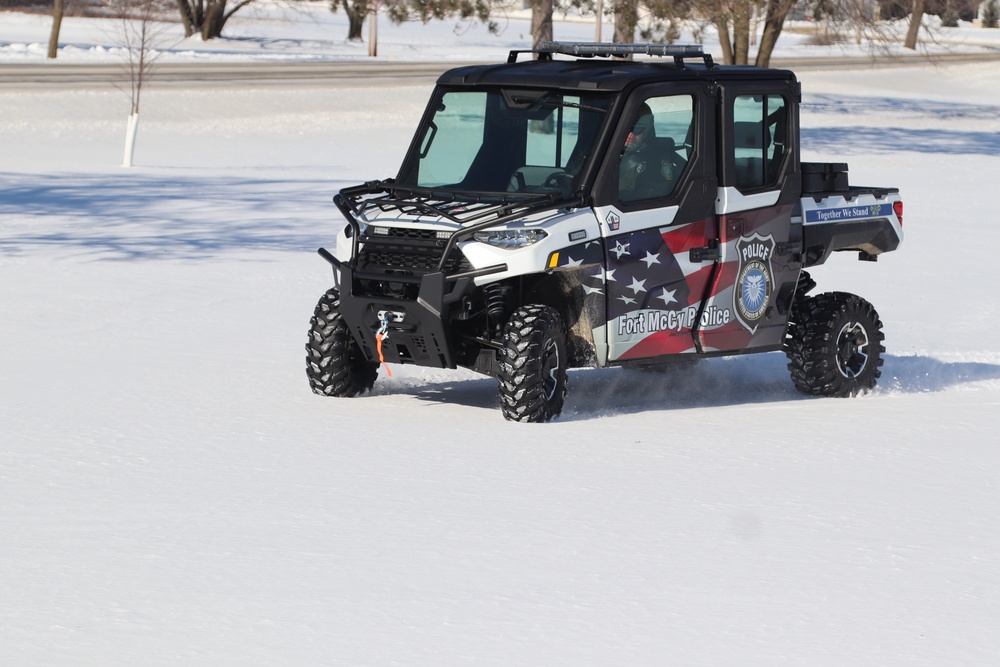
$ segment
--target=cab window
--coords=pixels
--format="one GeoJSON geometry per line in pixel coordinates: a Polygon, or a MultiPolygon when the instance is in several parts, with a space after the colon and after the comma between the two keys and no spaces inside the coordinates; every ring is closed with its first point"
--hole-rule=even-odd
{"type": "Polygon", "coordinates": [[[397,180],[401,186],[440,189],[454,192],[556,194],[568,197],[576,190],[585,163],[595,152],[594,148],[605,120],[611,97],[605,93],[591,92],[572,95],[545,89],[446,90],[433,103],[433,112],[418,131],[419,139],[411,149],[397,180]]]}
{"type": "Polygon", "coordinates": [[[648,98],[628,122],[630,130],[621,149],[618,174],[619,199],[625,203],[669,197],[674,191],[692,157],[694,98],[689,95],[675,95],[648,98]]]}
{"type": "Polygon", "coordinates": [[[787,106],[783,97],[779,95],[744,95],[734,99],[733,116],[733,158],[735,185],[739,190],[752,190],[776,186],[786,150],[787,124],[787,106]]]}

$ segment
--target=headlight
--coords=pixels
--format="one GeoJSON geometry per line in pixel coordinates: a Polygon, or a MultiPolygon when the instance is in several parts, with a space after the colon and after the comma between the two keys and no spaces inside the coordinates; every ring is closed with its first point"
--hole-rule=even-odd
{"type": "Polygon", "coordinates": [[[507,249],[515,249],[522,248],[537,243],[547,236],[545,232],[541,230],[521,230],[507,230],[485,231],[478,232],[473,235],[475,240],[495,247],[507,249]]]}

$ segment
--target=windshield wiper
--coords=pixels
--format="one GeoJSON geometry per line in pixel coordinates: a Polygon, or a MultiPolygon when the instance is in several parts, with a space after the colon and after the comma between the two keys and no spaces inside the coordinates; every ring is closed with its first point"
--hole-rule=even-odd
{"type": "Polygon", "coordinates": [[[608,109],[578,103],[570,102],[555,98],[535,98],[518,96],[510,99],[517,104],[531,104],[533,108],[538,108],[542,106],[556,108],[556,107],[573,108],[588,111],[606,113],[608,109]]]}

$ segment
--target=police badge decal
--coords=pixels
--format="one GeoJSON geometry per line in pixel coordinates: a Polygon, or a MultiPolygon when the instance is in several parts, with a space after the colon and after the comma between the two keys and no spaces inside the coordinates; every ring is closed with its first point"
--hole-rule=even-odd
{"type": "Polygon", "coordinates": [[[737,278],[734,291],[734,304],[737,318],[751,334],[755,334],[759,324],[765,315],[774,286],[770,260],[774,251],[775,243],[771,234],[765,237],[755,233],[749,237],[740,237],[736,245],[738,260],[737,278]]]}
{"type": "Polygon", "coordinates": [[[666,160],[662,160],[661,163],[661,168],[660,172],[663,178],[668,181],[672,181],[674,177],[674,169],[673,164],[666,160]]]}

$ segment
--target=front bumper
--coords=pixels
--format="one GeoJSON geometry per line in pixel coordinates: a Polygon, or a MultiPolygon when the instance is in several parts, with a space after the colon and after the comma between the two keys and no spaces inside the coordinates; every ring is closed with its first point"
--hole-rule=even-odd
{"type": "Polygon", "coordinates": [[[388,330],[382,341],[383,361],[439,368],[455,368],[459,366],[450,324],[455,305],[474,291],[476,278],[506,271],[508,266],[502,264],[451,275],[435,272],[417,276],[390,276],[358,272],[320,247],[319,254],[333,265],[335,277],[340,288],[340,312],[353,337],[369,360],[379,361],[376,335],[383,321],[387,319],[388,330]],[[416,300],[366,294],[360,285],[365,279],[417,284],[416,300]]]}

